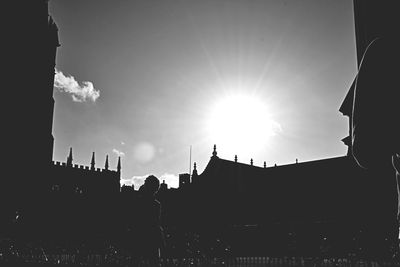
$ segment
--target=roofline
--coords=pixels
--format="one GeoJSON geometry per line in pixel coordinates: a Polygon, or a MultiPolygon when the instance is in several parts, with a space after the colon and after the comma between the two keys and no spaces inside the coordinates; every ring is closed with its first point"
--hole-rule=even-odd
{"type": "Polygon", "coordinates": [[[306,164],[311,164],[332,160],[343,160],[349,157],[346,155],[342,155],[344,156],[339,156],[314,160],[287,164],[283,165],[271,166],[265,168],[260,166],[257,166],[240,162],[237,162],[217,157],[212,157],[203,171],[200,175],[202,175],[207,169],[210,165],[211,162],[216,161],[223,161],[244,166],[252,167],[255,168],[268,170],[278,168],[292,166],[297,166],[301,165],[303,166],[306,164]]]}

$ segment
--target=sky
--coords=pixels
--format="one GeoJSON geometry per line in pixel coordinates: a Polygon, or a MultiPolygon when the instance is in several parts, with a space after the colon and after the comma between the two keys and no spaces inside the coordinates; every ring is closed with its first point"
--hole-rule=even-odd
{"type": "Polygon", "coordinates": [[[55,105],[53,125],[54,147],[53,160],[65,162],[71,146],[75,164],[89,165],[92,153],[96,152],[96,167],[102,167],[108,154],[111,170],[116,168],[118,155],[122,162],[122,183],[140,186],[144,177],[152,174],[167,182],[170,187],[178,187],[178,174],[188,172],[194,161],[200,174],[204,170],[212,154],[213,145],[216,144],[219,157],[232,161],[237,154],[239,162],[249,163],[252,157],[256,166],[294,163],[297,158],[299,162],[346,155],[347,148],[341,141],[348,133],[348,120],[338,110],[356,73],[356,59],[352,0],[254,0],[250,1],[238,0],[112,0],[51,0],[49,4],[49,12],[58,26],[61,46],[57,50],[54,93],[55,105]]]}

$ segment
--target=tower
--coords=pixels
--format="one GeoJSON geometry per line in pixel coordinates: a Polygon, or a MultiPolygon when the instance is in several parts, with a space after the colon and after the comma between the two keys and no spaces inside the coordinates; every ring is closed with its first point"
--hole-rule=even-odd
{"type": "Polygon", "coordinates": [[[192,183],[195,184],[198,182],[198,175],[196,162],[194,162],[193,170],[192,175],[192,183]]]}
{"type": "Polygon", "coordinates": [[[12,170],[16,170],[10,179],[1,179],[0,186],[0,195],[4,197],[18,209],[24,206],[28,209],[26,199],[39,199],[35,196],[41,196],[41,191],[44,190],[47,179],[51,176],[51,170],[54,139],[52,133],[54,104],[53,91],[56,51],[59,46],[58,33],[58,28],[48,12],[48,1],[18,1],[14,4],[19,5],[17,13],[6,27],[5,35],[7,56],[4,63],[6,67],[3,83],[9,85],[8,90],[4,90],[4,99],[13,100],[18,100],[18,108],[10,109],[9,105],[2,106],[2,125],[8,131],[3,131],[4,137],[7,141],[2,162],[12,170]],[[22,156],[30,159],[23,162],[22,156]],[[22,161],[24,166],[20,168],[22,161]],[[23,74],[23,83],[21,79],[23,74]]]}
{"type": "Polygon", "coordinates": [[[95,170],[95,152],[92,152],[91,164],[91,168],[89,169],[94,170],[95,170]]]}
{"type": "Polygon", "coordinates": [[[72,167],[73,158],[72,153],[72,148],[71,146],[69,153],[69,155],[68,155],[66,164],[68,167],[72,167]]]}
{"type": "Polygon", "coordinates": [[[108,155],[106,155],[105,168],[105,170],[108,170],[109,168],[108,155]]]}
{"type": "Polygon", "coordinates": [[[119,175],[120,177],[121,169],[121,158],[119,155],[118,159],[117,168],[117,172],[119,175]]]}

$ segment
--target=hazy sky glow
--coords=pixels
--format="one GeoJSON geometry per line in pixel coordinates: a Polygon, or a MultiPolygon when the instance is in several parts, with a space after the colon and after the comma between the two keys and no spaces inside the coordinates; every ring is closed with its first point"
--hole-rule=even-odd
{"type": "Polygon", "coordinates": [[[96,152],[96,167],[103,167],[107,153],[110,158],[110,168],[115,169],[118,155],[122,156],[122,178],[139,185],[145,175],[152,174],[164,178],[172,186],[177,186],[175,175],[189,171],[189,147],[192,146],[192,161],[196,161],[200,173],[206,167],[215,142],[220,157],[233,160],[236,153],[240,162],[249,163],[251,157],[259,167],[265,160],[268,165],[293,163],[297,157],[301,161],[344,155],[347,148],[339,141],[347,135],[347,119],[337,111],[355,75],[356,66],[352,1],[318,0],[251,0],[212,0],[144,0],[138,1],[52,0],[50,4],[50,12],[58,26],[61,46],[57,54],[57,75],[59,83],[53,95],[56,100],[53,133],[55,138],[54,161],[66,161],[69,147],[73,146],[75,163],[89,165],[92,151],[96,152]],[[251,116],[246,122],[250,128],[257,121],[262,121],[260,131],[247,132],[231,122],[240,122],[251,116]],[[237,95],[241,95],[247,104],[230,111],[232,103],[238,103],[237,95]],[[237,130],[227,139],[221,140],[221,133],[237,130]],[[249,145],[244,144],[243,136],[250,136],[249,145]],[[234,137],[242,139],[235,146],[234,137]],[[223,120],[226,127],[217,127],[223,120]]]}

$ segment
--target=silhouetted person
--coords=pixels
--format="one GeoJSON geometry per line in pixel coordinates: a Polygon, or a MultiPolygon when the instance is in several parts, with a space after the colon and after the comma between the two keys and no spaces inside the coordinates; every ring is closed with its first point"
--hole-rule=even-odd
{"type": "Polygon", "coordinates": [[[161,204],[155,199],[155,195],[159,189],[160,185],[159,179],[152,175],[147,177],[144,184],[140,187],[139,192],[141,195],[141,199],[139,203],[139,213],[137,217],[137,231],[139,243],[138,248],[140,254],[147,262],[148,260],[151,266],[157,266],[161,255],[161,251],[163,244],[163,231],[160,224],[161,204]]]}
{"type": "Polygon", "coordinates": [[[371,211],[368,219],[373,232],[377,234],[372,242],[379,246],[378,239],[387,238],[397,246],[398,232],[398,226],[397,217],[399,209],[398,191],[400,142],[400,100],[398,96],[400,92],[399,84],[400,60],[399,52],[400,46],[397,35],[393,28],[389,28],[381,32],[379,36],[370,42],[363,55],[356,80],[354,95],[352,123],[352,153],[358,164],[369,171],[373,177],[369,185],[372,191],[368,193],[368,204],[371,211]]]}

